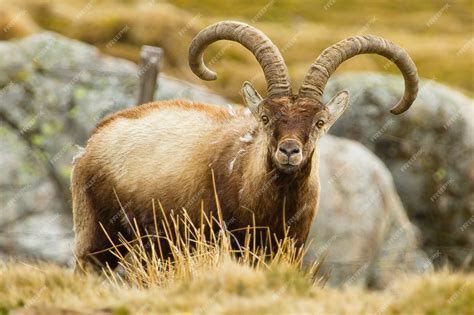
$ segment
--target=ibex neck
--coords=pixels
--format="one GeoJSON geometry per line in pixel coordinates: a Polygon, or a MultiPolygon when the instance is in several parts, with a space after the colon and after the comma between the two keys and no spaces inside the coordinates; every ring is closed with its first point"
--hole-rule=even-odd
{"type": "Polygon", "coordinates": [[[319,193],[319,185],[317,165],[317,152],[315,151],[311,160],[304,168],[297,173],[289,175],[281,172],[273,165],[265,134],[261,134],[262,130],[250,130],[248,138],[235,140],[230,147],[220,146],[221,151],[219,172],[216,173],[216,184],[221,206],[225,218],[229,223],[229,228],[253,226],[254,222],[258,226],[267,226],[279,237],[283,236],[284,227],[290,226],[290,233],[298,233],[290,236],[298,239],[299,244],[305,241],[310,226],[316,210],[319,193]]]}

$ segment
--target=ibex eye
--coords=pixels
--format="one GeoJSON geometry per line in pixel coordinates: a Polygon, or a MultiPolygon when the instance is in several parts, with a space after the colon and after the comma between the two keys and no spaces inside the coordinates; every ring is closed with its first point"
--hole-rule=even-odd
{"type": "Polygon", "coordinates": [[[325,122],[322,120],[318,120],[316,124],[316,125],[318,128],[322,128],[324,126],[325,122]]]}
{"type": "Polygon", "coordinates": [[[269,120],[268,116],[263,115],[261,118],[262,121],[264,125],[268,124],[269,120]]]}

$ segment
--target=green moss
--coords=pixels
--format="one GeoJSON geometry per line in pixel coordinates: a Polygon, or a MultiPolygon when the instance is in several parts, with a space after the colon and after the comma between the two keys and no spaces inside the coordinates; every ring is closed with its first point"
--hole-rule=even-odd
{"type": "Polygon", "coordinates": [[[30,78],[31,74],[30,72],[25,70],[22,70],[15,73],[14,80],[18,83],[25,82],[30,78]]]}
{"type": "Polygon", "coordinates": [[[32,143],[36,146],[42,146],[44,143],[46,139],[43,135],[35,134],[37,135],[33,135],[31,141],[32,139],[32,143]]]}
{"type": "Polygon", "coordinates": [[[83,87],[77,86],[79,87],[75,87],[73,92],[74,98],[80,100],[85,98],[87,94],[87,89],[83,87]]]}
{"type": "Polygon", "coordinates": [[[66,179],[69,179],[71,174],[71,167],[69,166],[64,166],[64,165],[60,167],[59,172],[62,177],[66,179]]]}

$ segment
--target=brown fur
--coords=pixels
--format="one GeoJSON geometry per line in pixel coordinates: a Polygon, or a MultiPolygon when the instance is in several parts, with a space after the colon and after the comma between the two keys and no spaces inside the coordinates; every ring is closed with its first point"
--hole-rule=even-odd
{"type": "MultiPolygon", "coordinates": [[[[76,237],[75,252],[79,265],[89,264],[95,261],[99,264],[108,263],[113,269],[117,264],[116,258],[106,253],[90,255],[111,246],[99,226],[101,222],[115,243],[120,232],[127,240],[133,237],[126,219],[122,214],[121,207],[125,210],[129,219],[135,218],[143,230],[153,231],[152,199],[159,200],[166,210],[186,208],[195,222],[199,219],[200,203],[204,202],[206,212],[216,214],[216,207],[211,174],[213,170],[223,218],[230,230],[253,225],[253,216],[257,226],[268,226],[278,237],[282,237],[285,225],[290,228],[290,234],[300,246],[305,242],[318,205],[319,187],[316,143],[320,135],[313,132],[314,119],[327,118],[329,112],[323,105],[294,97],[266,100],[261,108],[261,113],[266,113],[274,119],[270,127],[264,127],[242,109],[233,114],[221,107],[183,101],[170,101],[150,103],[121,111],[103,120],[97,127],[87,145],[85,153],[75,163],[72,176],[72,186],[74,221],[76,237]],[[303,162],[296,172],[289,174],[279,171],[272,157],[279,141],[288,137],[296,138],[304,145],[303,162]],[[181,129],[185,135],[176,135],[181,129]],[[168,160],[181,160],[174,164],[168,160]],[[176,122],[170,121],[176,114],[176,122]]],[[[158,215],[158,223],[163,219],[158,215]]]]}

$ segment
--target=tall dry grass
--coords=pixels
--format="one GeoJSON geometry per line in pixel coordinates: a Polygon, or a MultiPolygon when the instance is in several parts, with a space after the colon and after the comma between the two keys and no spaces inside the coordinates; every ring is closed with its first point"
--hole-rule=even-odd
{"type": "Polygon", "coordinates": [[[154,201],[152,209],[154,220],[153,232],[142,229],[135,218],[129,218],[123,207],[121,210],[134,236],[134,240],[128,240],[120,234],[118,243],[114,243],[112,238],[102,224],[100,226],[111,244],[109,250],[119,261],[118,272],[111,269],[109,265],[104,266],[105,275],[110,282],[120,286],[126,286],[140,288],[148,288],[154,286],[164,287],[177,280],[190,279],[199,274],[211,271],[221,265],[236,263],[260,271],[269,271],[283,266],[313,280],[315,284],[322,286],[328,278],[320,272],[321,261],[316,261],[309,265],[303,265],[303,259],[306,252],[305,248],[297,247],[294,240],[288,236],[289,229],[284,228],[285,237],[279,238],[266,227],[260,227],[255,225],[229,230],[223,218],[218,197],[215,192],[217,208],[216,216],[211,212],[206,211],[201,203],[199,223],[195,222],[184,207],[181,211],[168,213],[158,201],[158,211],[154,201]],[[243,242],[236,239],[235,232],[244,233],[243,242]],[[156,218],[163,218],[160,222],[156,218]]]}
{"type": "MultiPolygon", "coordinates": [[[[218,198],[216,193],[217,215],[207,212],[201,204],[199,224],[194,221],[186,210],[168,213],[160,203],[153,203],[154,226],[152,234],[142,228],[135,218],[130,218],[122,207],[124,217],[134,235],[134,240],[129,240],[120,235],[118,242],[114,242],[104,226],[100,225],[112,245],[107,250],[119,259],[119,266],[112,270],[109,265],[103,266],[101,274],[84,269],[79,273],[72,274],[56,266],[40,263],[31,264],[16,262],[0,265],[0,275],[8,274],[11,283],[0,280],[0,314],[18,308],[25,310],[27,314],[67,314],[72,310],[92,309],[102,314],[147,314],[162,310],[176,312],[191,310],[198,314],[214,313],[214,309],[227,299],[226,303],[240,297],[250,296],[257,301],[259,295],[267,303],[288,294],[306,294],[317,288],[322,289],[328,277],[319,273],[321,262],[317,261],[309,265],[303,265],[305,249],[297,246],[286,230],[283,238],[279,238],[266,228],[254,225],[229,231],[222,216],[218,198]],[[150,299],[150,292],[158,292],[168,296],[168,300],[159,298],[161,305],[157,306],[155,302],[139,306],[129,301],[133,297],[150,299]],[[17,271],[28,267],[38,273],[24,281],[24,273],[17,271]],[[236,242],[234,232],[244,232],[243,243],[236,242]],[[122,305],[122,300],[113,300],[117,293],[128,302],[122,305]],[[203,300],[200,290],[204,291],[210,301],[203,300]],[[186,296],[189,300],[183,305],[179,298],[186,296]],[[79,300],[70,297],[71,293],[80,296],[79,300]],[[102,300],[98,299],[92,291],[98,293],[102,300]],[[129,304],[135,305],[132,312],[129,304]],[[31,291],[32,287],[41,289],[31,291]],[[62,300],[55,295],[63,296],[62,300]]],[[[241,306],[232,301],[227,307],[231,313],[241,306]]]]}

